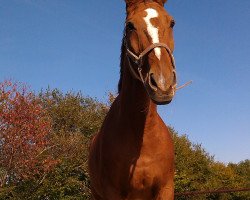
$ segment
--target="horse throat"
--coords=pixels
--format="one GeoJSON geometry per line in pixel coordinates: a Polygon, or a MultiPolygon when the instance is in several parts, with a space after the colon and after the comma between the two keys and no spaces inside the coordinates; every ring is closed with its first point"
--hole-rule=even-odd
{"type": "Polygon", "coordinates": [[[121,63],[122,67],[121,86],[119,94],[120,98],[120,102],[121,114],[123,115],[127,115],[133,119],[140,120],[144,120],[146,121],[148,116],[150,115],[157,114],[157,108],[156,104],[152,102],[152,101],[148,95],[146,90],[142,82],[134,78],[129,69],[129,64],[128,59],[125,54],[122,55],[126,57],[122,58],[123,63],[121,63]]]}

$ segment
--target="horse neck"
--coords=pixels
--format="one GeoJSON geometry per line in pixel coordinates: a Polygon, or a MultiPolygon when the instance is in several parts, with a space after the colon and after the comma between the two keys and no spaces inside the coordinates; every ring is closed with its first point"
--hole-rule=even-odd
{"type": "Polygon", "coordinates": [[[128,122],[138,130],[140,129],[139,127],[144,130],[149,125],[153,123],[157,114],[157,106],[152,101],[149,97],[144,86],[142,82],[138,80],[133,77],[129,70],[129,64],[127,58],[125,57],[122,64],[123,70],[122,85],[121,90],[119,95],[120,97],[120,107],[121,115],[127,119],[128,122]]]}

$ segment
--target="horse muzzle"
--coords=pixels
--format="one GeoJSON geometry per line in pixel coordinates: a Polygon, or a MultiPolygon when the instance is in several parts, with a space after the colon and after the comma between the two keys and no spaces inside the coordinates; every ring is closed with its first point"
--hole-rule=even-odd
{"type": "Polygon", "coordinates": [[[176,84],[174,84],[170,86],[161,85],[156,83],[152,77],[148,76],[149,78],[146,80],[145,85],[146,90],[148,94],[152,101],[158,105],[164,105],[169,104],[172,100],[175,94],[176,88],[176,84]]]}
{"type": "Polygon", "coordinates": [[[175,94],[176,88],[176,76],[175,72],[171,77],[168,78],[172,79],[171,82],[172,83],[167,82],[163,76],[159,77],[161,78],[156,78],[153,73],[147,75],[147,79],[145,81],[145,87],[149,96],[153,101],[155,103],[158,105],[160,105],[169,104],[172,100],[175,94]]]}

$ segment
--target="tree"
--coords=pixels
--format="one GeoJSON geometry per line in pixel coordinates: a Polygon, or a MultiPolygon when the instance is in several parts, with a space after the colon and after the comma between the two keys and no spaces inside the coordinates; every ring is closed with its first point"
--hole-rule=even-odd
{"type": "MultiPolygon", "coordinates": [[[[176,167],[175,178],[175,192],[184,192],[200,190],[204,190],[207,186],[208,181],[211,176],[210,163],[213,162],[213,158],[198,144],[194,144],[190,141],[186,135],[179,136],[177,132],[172,128],[170,128],[171,132],[172,132],[175,146],[175,163],[176,167]]],[[[180,197],[177,199],[192,199],[191,197],[180,197]]],[[[195,197],[194,199],[204,199],[204,195],[200,197],[195,197]]]]}
{"type": "Polygon", "coordinates": [[[45,92],[41,92],[39,95],[43,102],[44,106],[48,111],[49,115],[52,120],[52,127],[54,132],[61,132],[59,131],[68,132],[80,132],[86,136],[90,137],[98,131],[109,108],[108,106],[103,103],[99,102],[95,99],[88,97],[84,97],[79,91],[78,93],[68,92],[64,94],[57,89],[50,90],[49,87],[45,92]]]}
{"type": "MultiPolygon", "coordinates": [[[[109,108],[107,104],[100,102],[95,99],[89,97],[85,97],[80,93],[68,92],[65,94],[57,89],[43,91],[37,96],[27,90],[27,88],[18,84],[13,84],[7,81],[1,84],[0,91],[0,178],[2,185],[0,188],[0,199],[31,200],[73,199],[80,200],[86,200],[90,199],[89,181],[87,165],[88,149],[89,143],[93,135],[98,131],[109,108]]],[[[175,162],[176,166],[175,181],[175,188],[176,192],[181,192],[233,188],[242,188],[250,186],[250,161],[248,160],[235,164],[231,163],[227,165],[215,161],[213,156],[209,155],[201,145],[192,143],[186,135],[180,135],[173,129],[171,129],[175,145],[175,162]]],[[[229,194],[204,195],[192,197],[175,197],[179,200],[202,200],[206,199],[213,200],[244,200],[249,199],[249,193],[231,193],[229,194]]],[[[111,93],[108,101],[113,102],[115,98],[111,93]]]]}
{"type": "Polygon", "coordinates": [[[12,190],[12,194],[19,200],[38,200],[69,199],[86,200],[90,199],[89,181],[86,162],[87,158],[88,146],[89,139],[81,133],[71,133],[67,132],[67,133],[60,132],[53,135],[51,139],[58,145],[56,147],[49,150],[49,154],[61,161],[53,168],[53,170],[46,174],[42,181],[39,182],[35,180],[28,180],[19,184],[12,190]]]}
{"type": "Polygon", "coordinates": [[[30,92],[25,85],[14,83],[10,81],[5,81],[0,84],[0,189],[5,186],[9,186],[13,184],[16,184],[28,179],[36,179],[40,175],[44,174],[50,171],[57,162],[49,155],[45,152],[54,144],[50,144],[49,135],[51,131],[51,121],[42,106],[41,101],[30,92]]]}
{"type": "MultiPolygon", "coordinates": [[[[214,160],[213,156],[209,155],[200,144],[194,144],[190,141],[186,135],[180,135],[172,128],[170,128],[171,132],[172,132],[175,145],[175,162],[176,166],[175,181],[175,193],[181,193],[185,192],[210,190],[225,189],[249,188],[250,178],[250,164],[249,160],[247,160],[238,164],[233,164],[225,165],[224,163],[218,162],[214,160]]],[[[244,200],[249,199],[249,192],[237,192],[239,193],[221,194],[211,194],[195,196],[180,196],[175,199],[182,200],[202,200],[206,199],[213,200],[244,200]]]]}
{"type": "Polygon", "coordinates": [[[47,150],[47,153],[52,157],[58,161],[58,163],[50,173],[48,173],[44,176],[42,181],[38,182],[33,180],[28,180],[19,185],[14,189],[12,189],[12,193],[22,199],[90,199],[89,180],[87,166],[87,159],[89,142],[91,138],[99,129],[108,110],[108,106],[93,99],[88,97],[84,97],[81,93],[68,92],[64,94],[57,89],[48,89],[44,92],[41,92],[38,96],[47,112],[52,122],[52,130],[50,136],[50,141],[57,145],[47,150]]]}

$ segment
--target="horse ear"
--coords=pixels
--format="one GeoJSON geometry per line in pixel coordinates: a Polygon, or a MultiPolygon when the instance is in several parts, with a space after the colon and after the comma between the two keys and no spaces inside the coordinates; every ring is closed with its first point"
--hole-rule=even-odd
{"type": "MultiPolygon", "coordinates": [[[[141,0],[125,0],[125,1],[127,5],[131,5],[141,2],[141,0]]],[[[154,1],[162,5],[162,6],[168,1],[166,0],[152,0],[150,1],[154,1]]]]}
{"type": "Polygon", "coordinates": [[[125,1],[127,5],[131,5],[139,2],[138,0],[125,0],[125,1]]]}
{"type": "Polygon", "coordinates": [[[167,1],[168,0],[156,0],[157,2],[163,6],[167,1]]]}

